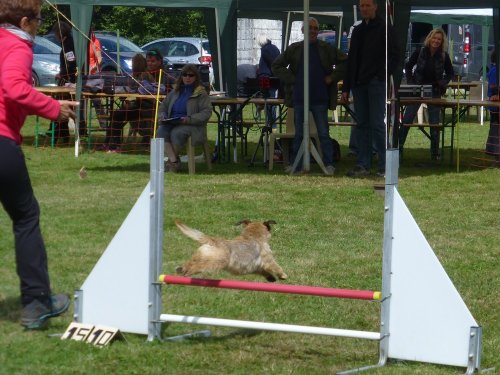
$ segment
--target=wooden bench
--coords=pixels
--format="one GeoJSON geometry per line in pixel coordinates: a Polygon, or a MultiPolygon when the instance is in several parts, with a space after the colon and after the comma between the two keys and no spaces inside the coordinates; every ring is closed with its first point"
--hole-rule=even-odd
{"type": "Polygon", "coordinates": [[[416,123],[412,124],[401,124],[405,127],[423,127],[441,128],[445,127],[441,124],[421,124],[416,123]]]}
{"type": "Polygon", "coordinates": [[[328,124],[331,127],[339,126],[344,127],[348,126],[346,127],[356,126],[356,123],[352,122],[343,122],[329,121],[328,124]]]}
{"type": "Polygon", "coordinates": [[[413,123],[411,124],[402,124],[403,127],[408,128],[417,128],[429,139],[430,139],[430,135],[426,132],[424,128],[428,127],[429,128],[433,128],[444,129],[444,125],[442,124],[421,124],[413,123]]]}

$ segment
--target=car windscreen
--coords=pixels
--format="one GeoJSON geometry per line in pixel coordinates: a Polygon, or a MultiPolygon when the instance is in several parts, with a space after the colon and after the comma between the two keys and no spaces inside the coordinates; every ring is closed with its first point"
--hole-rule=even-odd
{"type": "Polygon", "coordinates": [[[37,37],[36,36],[35,41],[33,48],[33,53],[36,54],[59,54],[61,48],[48,40],[42,37],[37,37]]]}
{"type": "MultiPolygon", "coordinates": [[[[101,36],[97,36],[101,44],[101,48],[106,52],[117,52],[117,42],[116,38],[113,38],[101,36]]],[[[143,52],[142,49],[130,41],[126,39],[120,37],[119,40],[120,46],[119,48],[121,52],[143,52]]]]}
{"type": "Polygon", "coordinates": [[[202,42],[202,47],[207,53],[211,54],[209,42],[208,41],[206,42],[202,42]]]}

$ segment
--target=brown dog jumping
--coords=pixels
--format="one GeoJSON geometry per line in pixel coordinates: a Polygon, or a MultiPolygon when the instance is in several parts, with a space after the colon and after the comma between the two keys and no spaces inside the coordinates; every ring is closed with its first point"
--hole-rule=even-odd
{"type": "Polygon", "coordinates": [[[286,275],[274,259],[268,242],[271,237],[271,224],[277,224],[272,220],[261,222],[254,222],[247,220],[243,220],[238,223],[244,225],[241,234],[232,240],[209,236],[176,220],[175,224],[185,235],[202,244],[189,260],[182,266],[176,268],[177,273],[187,276],[205,272],[214,272],[225,270],[235,275],[256,274],[263,275],[269,282],[274,282],[278,279],[287,279],[286,275]]]}

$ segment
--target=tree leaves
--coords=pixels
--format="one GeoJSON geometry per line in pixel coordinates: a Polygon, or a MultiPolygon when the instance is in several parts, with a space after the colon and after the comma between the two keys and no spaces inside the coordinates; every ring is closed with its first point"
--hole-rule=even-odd
{"type": "MultiPolygon", "coordinates": [[[[194,10],[171,8],[130,7],[126,6],[94,6],[94,11],[92,24],[95,30],[110,31],[119,31],[120,35],[129,39],[140,46],[152,40],[165,37],[198,36],[206,37],[207,33],[203,15],[203,12],[194,10]]],[[[52,6],[45,4],[42,7],[42,15],[45,21],[38,33],[42,35],[50,31],[54,23],[58,20],[57,13],[52,6]]],[[[58,11],[70,17],[70,7],[66,5],[57,6],[58,11]]],[[[63,19],[60,14],[58,19],[63,19]]]]}

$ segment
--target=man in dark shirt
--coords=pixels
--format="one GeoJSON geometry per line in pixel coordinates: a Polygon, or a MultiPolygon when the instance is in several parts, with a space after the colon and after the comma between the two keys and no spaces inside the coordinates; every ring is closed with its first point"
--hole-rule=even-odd
{"type": "Polygon", "coordinates": [[[388,24],[387,33],[385,21],[377,13],[377,0],[360,0],[359,6],[362,22],[354,28],[350,43],[347,74],[344,76],[342,97],[344,101],[349,101],[349,91],[352,90],[357,121],[358,137],[357,142],[358,150],[356,167],[348,172],[348,176],[357,177],[369,175],[372,161],[372,140],[377,150],[378,156],[378,168],[377,175],[384,176],[385,172],[386,133],[385,117],[386,87],[389,77],[395,70],[399,61],[399,50],[392,26],[388,24]]]}
{"type": "MultiPolygon", "coordinates": [[[[52,31],[61,45],[60,58],[60,64],[59,73],[55,76],[59,86],[63,86],[67,83],[76,83],[77,68],[77,64],[73,39],[71,31],[71,25],[62,21],[54,24],[52,31]]],[[[62,144],[69,144],[69,135],[70,135],[68,122],[66,121],[54,123],[54,129],[49,128],[48,133],[53,132],[54,145],[60,140],[62,144]]],[[[80,107],[80,118],[82,126],[79,129],[80,136],[85,134],[84,119],[84,115],[83,111],[84,107],[83,103],[80,107]]]]}
{"type": "MultiPolygon", "coordinates": [[[[315,18],[309,18],[309,62],[308,66],[309,72],[309,108],[313,116],[318,133],[325,167],[325,174],[334,175],[333,154],[333,146],[329,136],[328,115],[328,109],[335,110],[337,102],[337,82],[342,78],[347,57],[339,50],[328,43],[318,39],[319,25],[315,18]]],[[[293,145],[293,152],[295,158],[303,140],[304,104],[304,41],[291,44],[282,54],[275,59],[272,65],[272,71],[285,84],[285,105],[294,108],[295,134],[293,145]]]]}
{"type": "Polygon", "coordinates": [[[77,64],[74,43],[71,33],[71,26],[65,22],[60,22],[53,25],[52,31],[61,44],[60,59],[60,70],[56,77],[60,86],[67,82],[76,83],[77,64]]]}

